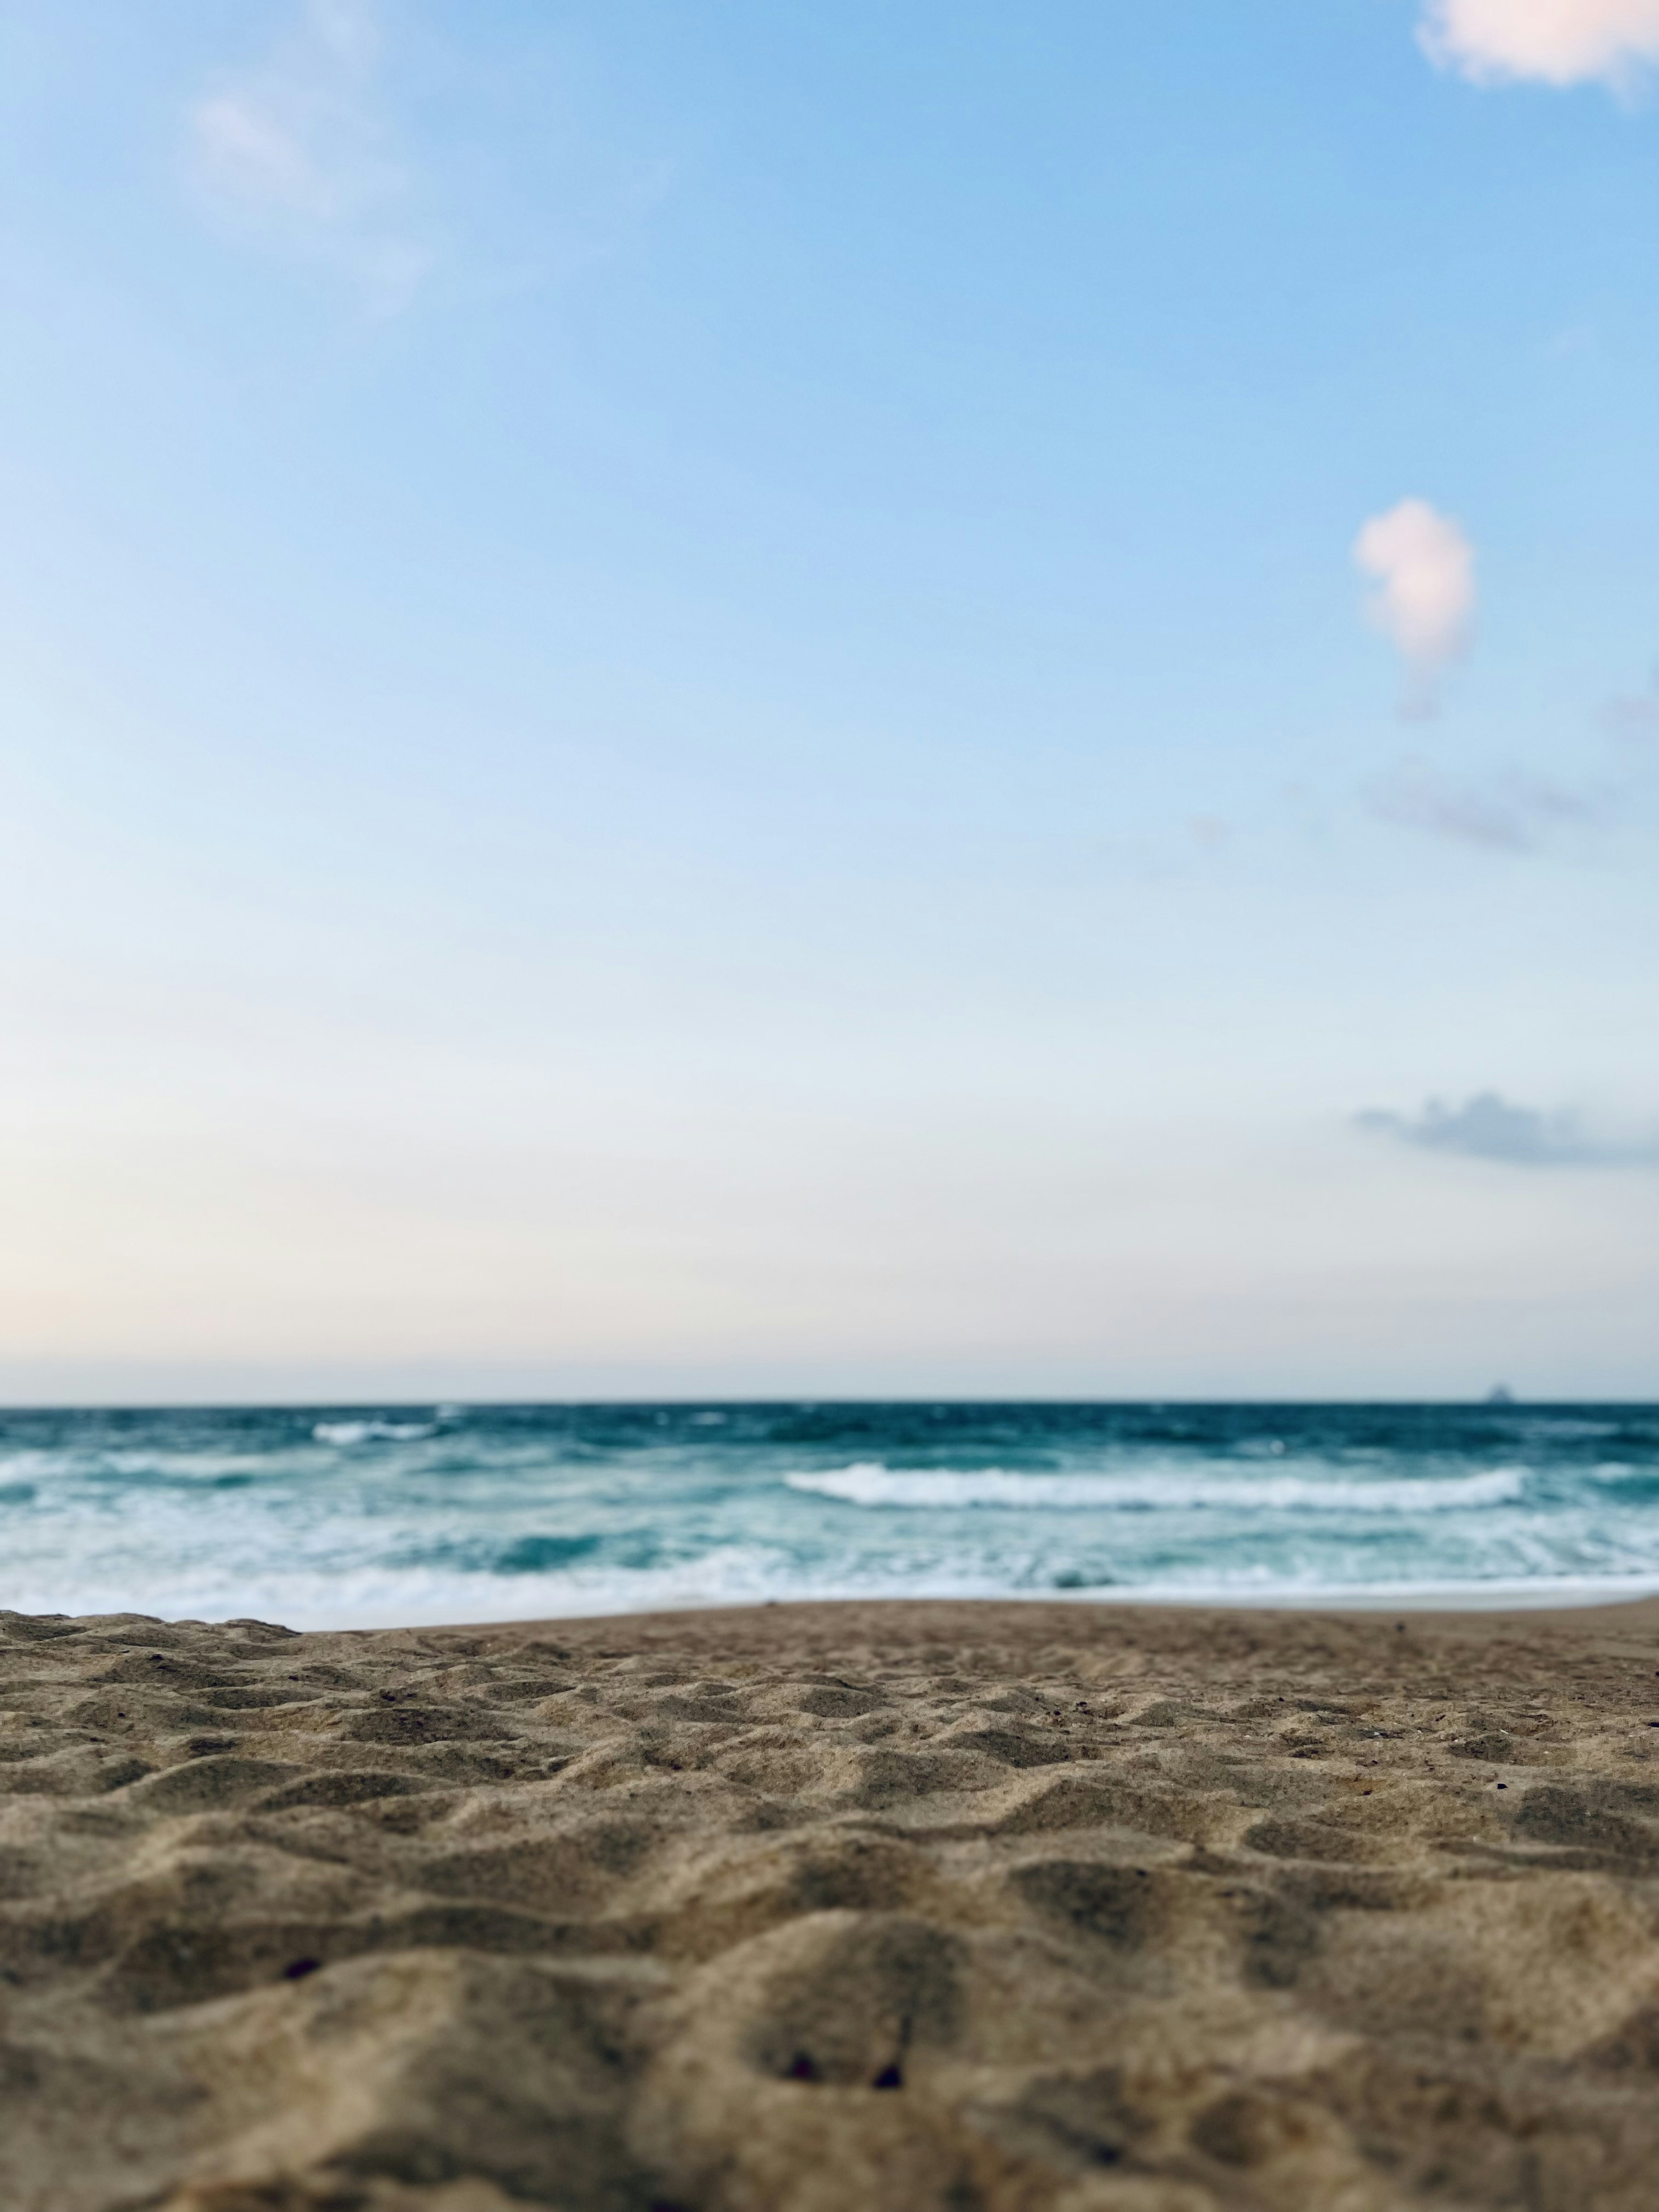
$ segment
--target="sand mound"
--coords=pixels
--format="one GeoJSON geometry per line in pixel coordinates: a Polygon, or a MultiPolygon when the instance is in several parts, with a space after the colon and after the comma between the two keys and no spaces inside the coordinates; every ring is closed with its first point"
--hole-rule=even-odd
{"type": "Polygon", "coordinates": [[[1652,1616],[1434,1623],[989,1606],[813,1607],[520,1629],[295,1636],[274,1626],[0,1618],[0,2204],[15,2212],[1379,2212],[1409,2206],[1649,2212],[1659,2187],[1659,1639],[1652,1616]]]}

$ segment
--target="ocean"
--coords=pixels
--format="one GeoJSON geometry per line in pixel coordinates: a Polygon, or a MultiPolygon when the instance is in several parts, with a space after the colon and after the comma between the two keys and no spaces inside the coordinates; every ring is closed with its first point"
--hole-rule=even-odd
{"type": "Polygon", "coordinates": [[[465,1622],[833,1596],[1090,1597],[1235,1601],[1561,1601],[1659,1590],[1659,1406],[801,1403],[25,1411],[0,1413],[0,1606],[29,1613],[138,1612],[173,1619],[258,1618],[303,1627],[465,1622]]]}

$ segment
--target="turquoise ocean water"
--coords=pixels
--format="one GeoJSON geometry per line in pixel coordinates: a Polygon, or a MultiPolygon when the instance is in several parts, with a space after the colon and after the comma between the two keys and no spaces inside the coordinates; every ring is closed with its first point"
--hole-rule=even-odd
{"type": "Polygon", "coordinates": [[[833,1595],[1137,1596],[1311,1601],[1324,1596],[1564,1600],[1659,1590],[1659,1406],[805,1404],[456,1407],[0,1413],[0,1606],[35,1612],[135,1611],[173,1618],[258,1617],[304,1627],[473,1621],[833,1595]]]}

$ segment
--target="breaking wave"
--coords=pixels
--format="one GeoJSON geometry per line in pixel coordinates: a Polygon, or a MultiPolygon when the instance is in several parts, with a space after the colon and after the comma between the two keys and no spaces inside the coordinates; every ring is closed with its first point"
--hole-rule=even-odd
{"type": "Polygon", "coordinates": [[[878,1462],[860,1462],[838,1470],[792,1473],[784,1479],[790,1489],[867,1508],[945,1510],[988,1507],[1018,1510],[1266,1510],[1355,1514],[1407,1514],[1476,1509],[1514,1502],[1522,1495],[1525,1480],[1521,1469],[1500,1468],[1471,1474],[1352,1480],[1282,1472],[1270,1475],[1205,1474],[1176,1469],[1124,1474],[1035,1474],[1006,1470],[896,1470],[878,1462]]]}
{"type": "Polygon", "coordinates": [[[338,1447],[350,1447],[370,1442],[388,1441],[411,1441],[425,1438],[435,1433],[435,1423],[401,1423],[374,1419],[361,1419],[317,1423],[311,1431],[314,1441],[338,1447]]]}

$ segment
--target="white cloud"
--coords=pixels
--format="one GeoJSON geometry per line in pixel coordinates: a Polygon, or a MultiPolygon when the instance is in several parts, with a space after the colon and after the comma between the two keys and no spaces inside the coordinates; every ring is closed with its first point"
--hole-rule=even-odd
{"type": "Polygon", "coordinates": [[[294,28],[264,64],[197,101],[189,116],[196,181],[212,210],[270,246],[332,266],[360,285],[375,308],[387,313],[406,304],[430,259],[408,222],[409,177],[394,152],[378,83],[383,45],[374,0],[307,0],[294,28]]]}
{"type": "Polygon", "coordinates": [[[1367,608],[1371,618],[1400,653],[1407,675],[1407,710],[1420,714],[1431,708],[1437,676],[1466,644],[1474,605],[1474,550],[1458,525],[1421,499],[1408,498],[1366,522],[1354,542],[1352,555],[1360,569],[1376,581],[1367,608]]]}
{"type": "Polygon", "coordinates": [[[1590,81],[1626,82],[1644,66],[1659,61],[1659,0],[1429,0],[1419,31],[1419,41],[1435,63],[1480,82],[1526,78],[1560,86],[1590,81]]]}

